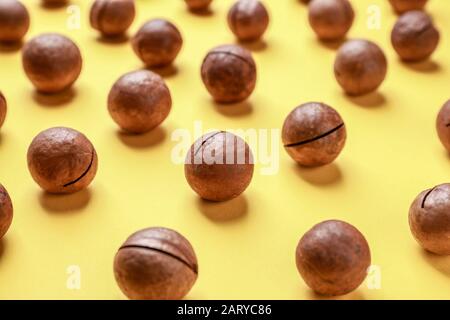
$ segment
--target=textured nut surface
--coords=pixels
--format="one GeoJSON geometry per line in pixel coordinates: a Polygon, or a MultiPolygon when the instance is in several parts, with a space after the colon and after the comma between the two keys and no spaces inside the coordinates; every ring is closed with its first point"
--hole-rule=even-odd
{"type": "Polygon", "coordinates": [[[372,42],[366,40],[359,39],[348,41],[342,45],[337,54],[334,66],[334,71],[337,81],[347,94],[352,95],[363,95],[375,91],[381,85],[385,78],[387,73],[387,60],[383,52],[379,46],[372,42]]]}
{"type": "Polygon", "coordinates": [[[95,0],[91,8],[90,15],[90,23],[93,28],[99,31],[106,36],[116,36],[124,34],[134,21],[135,15],[135,4],[134,0],[95,0]]]}
{"type": "Polygon", "coordinates": [[[247,143],[239,137],[231,133],[223,131],[218,131],[206,134],[200,138],[193,144],[186,157],[185,168],[185,175],[188,182],[191,187],[201,198],[212,201],[224,201],[232,199],[243,193],[250,183],[253,175],[254,166],[252,153],[247,143]]]}
{"type": "Polygon", "coordinates": [[[81,54],[77,46],[67,37],[57,34],[43,34],[27,42],[23,49],[22,59],[25,72],[38,91],[45,93],[56,93],[68,88],[75,82],[81,73],[82,63],[82,59],[81,54]]]}
{"type": "Polygon", "coordinates": [[[130,299],[148,299],[169,300],[182,299],[190,290],[198,277],[198,268],[197,259],[194,250],[188,240],[175,231],[164,228],[149,228],[137,232],[130,236],[117,252],[114,262],[114,270],[115,278],[122,292],[130,299]]]}
{"type": "Polygon", "coordinates": [[[12,202],[8,193],[4,186],[0,184],[0,240],[6,234],[12,222],[13,216],[13,207],[12,202]]]}
{"type": "Polygon", "coordinates": [[[231,103],[243,101],[251,95],[256,85],[257,74],[256,69],[256,65],[250,52],[242,47],[234,45],[224,45],[215,48],[208,53],[203,62],[201,69],[201,73],[202,79],[208,91],[215,100],[220,103],[231,103]]]}
{"type": "Polygon", "coordinates": [[[98,161],[96,152],[90,141],[81,133],[73,129],[62,127],[54,127],[46,130],[40,133],[34,138],[28,150],[28,167],[32,176],[35,181],[41,188],[50,193],[73,193],[85,188],[91,183],[96,174],[98,161]]]}
{"type": "Polygon", "coordinates": [[[326,40],[337,40],[344,37],[352,26],[354,19],[354,12],[349,0],[314,0],[309,3],[309,22],[312,28],[317,35],[319,39],[326,40]]]}
{"type": "Polygon", "coordinates": [[[421,246],[425,249],[436,254],[443,255],[450,255],[450,184],[443,184],[430,189],[426,190],[419,194],[412,204],[409,211],[409,223],[412,234],[421,246]]]}
{"type": "Polygon", "coordinates": [[[190,10],[195,10],[193,11],[200,10],[205,10],[209,7],[212,2],[212,0],[184,0],[190,10]]]}
{"type": "Polygon", "coordinates": [[[2,93],[1,91],[0,94],[0,128],[1,128],[5,120],[7,112],[7,103],[6,99],[2,93]]]}
{"type": "Polygon", "coordinates": [[[436,49],[439,43],[440,36],[439,32],[435,27],[431,18],[425,13],[421,11],[409,11],[400,16],[393,28],[391,35],[391,41],[394,48],[398,55],[405,61],[419,61],[427,59],[436,49]]]}
{"type": "Polygon", "coordinates": [[[113,119],[123,130],[135,133],[144,133],[156,127],[164,121],[170,112],[172,103],[170,92],[163,79],[155,73],[145,70],[130,72],[119,78],[113,86],[109,94],[108,101],[108,110],[113,119]]]}
{"type": "Polygon", "coordinates": [[[175,26],[171,22],[161,19],[156,19],[147,22],[142,26],[132,40],[133,49],[140,59],[149,67],[160,67],[169,65],[174,61],[181,49],[183,42],[181,34],[175,26]]]}
{"type": "Polygon", "coordinates": [[[252,41],[261,38],[265,32],[269,24],[269,15],[263,3],[257,0],[239,0],[230,8],[228,15],[228,25],[237,38],[242,41],[252,41]]]}
{"type": "Polygon", "coordinates": [[[291,157],[301,165],[310,167],[328,164],[336,159],[344,147],[346,140],[346,131],[343,119],[334,109],[323,103],[311,102],[299,106],[292,111],[285,120],[282,131],[282,138],[285,149],[291,157]]]}
{"type": "Polygon", "coordinates": [[[411,10],[422,10],[426,4],[428,0],[389,0],[395,11],[400,14],[411,10]]]}
{"type": "Polygon", "coordinates": [[[439,138],[442,143],[449,153],[450,151],[450,100],[448,100],[442,107],[437,117],[436,126],[439,138]]]}
{"type": "Polygon", "coordinates": [[[20,1],[14,0],[0,0],[0,42],[15,42],[19,41],[24,37],[27,32],[29,28],[30,23],[30,19],[29,14],[27,9],[20,1]]]}
{"type": "Polygon", "coordinates": [[[310,288],[321,295],[333,296],[346,294],[356,289],[364,280],[371,262],[370,250],[367,242],[363,235],[354,227],[346,222],[335,220],[329,220],[316,225],[303,236],[300,240],[296,250],[296,262],[299,273],[310,288]]]}

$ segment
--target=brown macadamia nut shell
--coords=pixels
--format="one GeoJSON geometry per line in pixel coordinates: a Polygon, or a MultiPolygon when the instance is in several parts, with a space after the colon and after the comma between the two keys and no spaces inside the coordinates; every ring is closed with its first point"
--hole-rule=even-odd
{"type": "Polygon", "coordinates": [[[4,186],[0,184],[0,239],[4,237],[4,236],[7,232],[12,222],[13,218],[13,207],[11,199],[7,191],[4,187],[4,186]]]}
{"type": "Polygon", "coordinates": [[[412,234],[420,245],[425,249],[433,253],[441,255],[450,255],[450,184],[443,184],[424,191],[418,195],[412,204],[409,211],[409,223],[412,234]]]}
{"type": "Polygon", "coordinates": [[[21,41],[24,36],[28,32],[30,24],[30,17],[27,9],[20,1],[14,0],[0,0],[0,42],[16,42],[21,41]]]}
{"type": "Polygon", "coordinates": [[[435,27],[431,18],[425,13],[421,11],[409,11],[400,16],[395,24],[391,34],[391,41],[395,50],[402,60],[411,62],[424,60],[430,57],[437,47],[439,43],[440,37],[439,31],[435,27]]]}
{"type": "Polygon", "coordinates": [[[60,92],[70,87],[78,78],[81,72],[82,66],[82,59],[80,51],[76,45],[67,37],[57,34],[43,34],[27,42],[23,49],[22,59],[25,72],[38,91],[45,93],[53,93],[60,92]]]}
{"type": "Polygon", "coordinates": [[[366,40],[358,39],[348,41],[342,45],[338,51],[335,61],[334,68],[335,77],[340,85],[348,95],[356,96],[366,94],[375,91],[381,85],[385,78],[387,73],[387,60],[383,52],[379,46],[372,42],[366,40]]]}
{"type": "Polygon", "coordinates": [[[123,130],[134,133],[143,133],[152,130],[163,122],[167,117],[170,112],[172,103],[170,92],[163,79],[154,72],[144,70],[127,73],[116,81],[109,94],[108,101],[108,109],[110,114],[113,119],[123,130]]]}
{"type": "Polygon", "coordinates": [[[450,151],[450,100],[448,100],[442,107],[437,117],[436,124],[436,126],[439,138],[442,143],[449,153],[450,151]]]}
{"type": "Polygon", "coordinates": [[[353,23],[355,15],[352,6],[348,0],[314,0],[309,3],[309,23],[319,39],[327,41],[334,40],[338,40],[345,37],[345,36],[350,29],[353,23]]]}
{"type": "Polygon", "coordinates": [[[54,127],[46,130],[38,134],[33,140],[29,147],[27,157],[29,170],[34,180],[41,188],[50,193],[60,194],[73,193],[81,190],[87,187],[92,181],[96,175],[98,162],[96,150],[88,139],[81,133],[73,129],[62,127],[54,127]]]}
{"type": "Polygon", "coordinates": [[[392,6],[397,13],[401,14],[407,11],[416,10],[422,10],[426,4],[428,0],[389,0],[392,6]]]}
{"type": "Polygon", "coordinates": [[[356,289],[364,280],[367,274],[367,270],[371,263],[371,256],[369,247],[367,242],[363,235],[354,227],[346,222],[335,220],[329,220],[316,225],[301,238],[296,249],[296,262],[298,270],[307,285],[318,294],[329,296],[336,296],[346,294],[356,289]]]}
{"type": "Polygon", "coordinates": [[[269,15],[263,3],[257,0],[239,0],[230,8],[228,15],[228,25],[237,38],[241,41],[252,41],[260,39],[267,29],[269,22],[269,15]]]}
{"type": "Polygon", "coordinates": [[[90,15],[90,23],[93,28],[101,32],[105,36],[116,36],[123,35],[133,23],[136,13],[134,0],[95,0],[91,8],[90,15]]]}
{"type": "Polygon", "coordinates": [[[255,88],[257,78],[256,65],[250,52],[242,47],[234,45],[224,45],[215,48],[208,53],[203,62],[201,69],[201,73],[202,79],[208,91],[217,103],[233,103],[240,102],[246,99],[251,95],[255,88]]]}
{"type": "Polygon", "coordinates": [[[193,11],[200,11],[208,9],[208,8],[212,2],[212,0],[184,0],[189,9],[193,11]]]}
{"type": "Polygon", "coordinates": [[[194,250],[188,240],[178,233],[172,230],[164,228],[148,228],[135,233],[128,238],[116,254],[114,262],[114,270],[115,278],[122,292],[130,299],[149,300],[172,300],[181,299],[190,291],[198,276],[198,264],[194,250]]]}
{"type": "Polygon", "coordinates": [[[2,93],[1,91],[0,94],[0,128],[1,128],[6,118],[7,110],[7,103],[6,99],[2,93]]]}
{"type": "Polygon", "coordinates": [[[132,45],[134,50],[137,55],[144,63],[148,67],[163,67],[171,64],[175,59],[179,53],[182,47],[183,41],[182,37],[178,29],[171,22],[161,19],[156,19],[147,22],[141,27],[132,40],[132,45]]]}
{"type": "Polygon", "coordinates": [[[285,120],[282,131],[282,138],[285,149],[292,158],[302,166],[311,167],[320,166],[328,164],[335,160],[341,152],[345,145],[346,139],[346,130],[343,119],[333,108],[323,103],[312,102],[301,105],[293,110],[285,120]]]}
{"type": "Polygon", "coordinates": [[[223,131],[218,131],[206,134],[197,140],[190,149],[186,157],[185,166],[185,175],[188,182],[192,189],[203,199],[213,201],[225,201],[230,200],[242,194],[251,182],[254,170],[253,157],[251,150],[247,143],[239,137],[231,133],[223,131]]]}

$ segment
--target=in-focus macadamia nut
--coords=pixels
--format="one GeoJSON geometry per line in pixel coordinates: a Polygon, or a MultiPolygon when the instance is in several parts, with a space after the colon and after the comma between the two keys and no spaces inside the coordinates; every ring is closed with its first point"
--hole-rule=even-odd
{"type": "Polygon", "coordinates": [[[414,237],[423,248],[433,253],[441,255],[450,255],[450,183],[440,185],[428,190],[426,190],[419,194],[412,204],[409,211],[409,223],[411,231],[414,237]]]}
{"type": "Polygon", "coordinates": [[[196,11],[203,11],[207,10],[212,2],[212,0],[184,0],[189,10],[196,11]]]}
{"type": "Polygon", "coordinates": [[[30,23],[30,17],[27,9],[20,1],[14,0],[0,0],[0,42],[4,42],[7,43],[12,42],[12,43],[21,41],[29,29],[30,23]]]}
{"type": "Polygon", "coordinates": [[[442,107],[438,115],[436,123],[437,130],[440,140],[449,153],[450,151],[450,100],[448,100],[442,107]]]}
{"type": "Polygon", "coordinates": [[[285,149],[292,158],[302,166],[312,167],[325,165],[330,163],[336,159],[344,147],[346,140],[346,130],[344,122],[340,115],[332,108],[324,103],[310,102],[299,106],[292,111],[285,120],[282,131],[282,138],[285,149]]]}
{"type": "Polygon", "coordinates": [[[2,93],[1,91],[0,94],[0,128],[1,128],[5,120],[7,112],[7,103],[6,99],[2,93]]]}
{"type": "Polygon", "coordinates": [[[125,241],[116,254],[114,262],[114,270],[115,278],[121,290],[128,298],[138,300],[173,300],[182,299],[191,289],[196,281],[198,274],[198,264],[194,250],[188,240],[175,231],[164,228],[149,228],[136,232],[125,241]]]}
{"type": "Polygon", "coordinates": [[[239,0],[230,8],[228,15],[228,25],[237,38],[241,41],[252,41],[260,39],[265,32],[269,24],[269,15],[266,8],[261,1],[255,0],[239,0]]]}
{"type": "Polygon", "coordinates": [[[96,175],[98,162],[96,150],[90,141],[81,133],[73,129],[62,127],[54,127],[46,130],[38,134],[34,139],[29,147],[27,157],[29,170],[33,178],[38,185],[47,192],[59,194],[72,193],[79,191],[87,187],[92,181],[96,175]]]}
{"type": "Polygon", "coordinates": [[[126,32],[133,22],[135,17],[135,0],[95,0],[91,8],[90,15],[90,23],[93,28],[97,30],[103,35],[107,37],[123,35],[126,32]]]}
{"type": "Polygon", "coordinates": [[[188,182],[192,189],[203,199],[213,201],[224,201],[233,199],[243,193],[250,183],[252,179],[254,169],[253,156],[250,148],[246,142],[239,137],[231,133],[223,131],[219,131],[206,134],[200,138],[193,144],[186,157],[185,166],[185,175],[188,182]]]}
{"type": "Polygon", "coordinates": [[[318,294],[329,296],[335,296],[347,294],[356,289],[364,280],[371,262],[371,256],[369,246],[363,235],[354,227],[346,222],[335,220],[329,220],[316,225],[301,238],[298,244],[296,252],[296,262],[298,270],[307,285],[318,294]]]}
{"type": "Polygon", "coordinates": [[[416,10],[422,10],[425,6],[428,0],[389,0],[392,6],[397,13],[401,14],[407,11],[416,10]]]}
{"type": "Polygon", "coordinates": [[[8,230],[12,222],[13,218],[13,207],[12,202],[8,193],[4,186],[0,184],[0,239],[4,237],[8,230]]]}

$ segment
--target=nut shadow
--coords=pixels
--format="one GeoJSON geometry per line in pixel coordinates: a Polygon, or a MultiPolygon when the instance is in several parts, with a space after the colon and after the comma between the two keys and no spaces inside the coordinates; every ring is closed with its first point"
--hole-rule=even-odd
{"type": "Polygon", "coordinates": [[[124,144],[131,148],[140,149],[152,147],[161,144],[166,138],[167,134],[165,129],[161,127],[156,127],[156,128],[146,133],[140,134],[136,134],[118,130],[116,134],[123,144],[124,144]]]}
{"type": "Polygon", "coordinates": [[[320,45],[327,49],[332,50],[336,50],[340,48],[342,44],[346,42],[347,40],[347,38],[341,38],[343,39],[331,40],[317,39],[320,45]]]}
{"type": "Polygon", "coordinates": [[[50,10],[57,10],[62,9],[68,6],[68,2],[62,3],[42,3],[41,6],[42,8],[50,10]]]}
{"type": "Polygon", "coordinates": [[[381,93],[377,91],[374,92],[359,96],[353,96],[346,94],[345,94],[348,100],[349,99],[352,103],[365,108],[375,108],[382,107],[387,105],[387,100],[385,96],[381,93]]]}
{"type": "Polygon", "coordinates": [[[130,39],[129,35],[127,34],[121,34],[123,35],[113,36],[99,35],[96,39],[96,41],[102,44],[114,45],[118,45],[123,44],[129,41],[130,39]]]}
{"type": "Polygon", "coordinates": [[[450,256],[443,256],[435,254],[420,248],[422,257],[433,267],[438,271],[447,276],[448,277],[450,277],[450,256]]]}
{"type": "Polygon", "coordinates": [[[292,166],[296,174],[301,178],[309,183],[313,185],[321,186],[337,184],[341,182],[343,178],[341,171],[337,164],[333,163],[324,166],[318,167],[303,167],[298,164],[294,163],[292,166]]]}
{"type": "Polygon", "coordinates": [[[313,291],[310,291],[308,297],[309,300],[365,300],[365,299],[364,295],[358,290],[349,293],[345,295],[339,296],[327,296],[321,295],[313,291]]]}
{"type": "Polygon", "coordinates": [[[58,93],[43,93],[38,91],[34,91],[33,96],[33,100],[38,104],[42,106],[49,107],[58,107],[63,106],[68,104],[75,98],[76,94],[76,90],[72,87],[64,90],[58,93]]]}
{"type": "Polygon", "coordinates": [[[198,198],[197,202],[197,206],[204,216],[205,216],[212,221],[220,223],[235,221],[240,219],[246,216],[248,212],[248,203],[246,197],[243,195],[241,195],[229,201],[221,202],[215,202],[202,199],[198,198]]]}
{"type": "Polygon", "coordinates": [[[435,61],[429,60],[425,60],[427,61],[417,62],[411,62],[401,61],[403,65],[412,70],[417,72],[424,73],[436,73],[441,71],[441,66],[437,63],[435,61]]]}
{"type": "Polygon", "coordinates": [[[0,42],[0,52],[3,53],[13,53],[21,50],[23,46],[23,41],[18,41],[14,42],[0,42]]]}
{"type": "Polygon", "coordinates": [[[217,111],[221,114],[228,117],[238,117],[247,116],[253,113],[253,106],[251,102],[247,101],[242,101],[244,102],[226,104],[220,103],[214,101],[214,106],[216,110],[217,111]]]}
{"type": "Polygon", "coordinates": [[[170,78],[176,76],[179,72],[179,71],[178,67],[172,64],[169,64],[171,65],[160,67],[146,67],[145,69],[153,72],[159,75],[163,78],[170,78]]]}
{"type": "Polygon", "coordinates": [[[6,236],[1,239],[0,240],[0,260],[1,260],[4,254],[7,249],[7,241],[5,237],[8,235],[6,233],[6,236]]]}
{"type": "Polygon", "coordinates": [[[39,201],[41,206],[48,212],[53,214],[66,213],[78,213],[88,205],[90,201],[91,197],[91,191],[88,189],[84,189],[80,191],[72,194],[63,195],[51,194],[46,192],[42,192],[39,197],[39,201]]]}
{"type": "Polygon", "coordinates": [[[200,9],[194,10],[196,9],[189,9],[188,7],[188,12],[196,16],[201,17],[210,17],[214,15],[214,11],[210,8],[209,7],[205,9],[200,9]]]}
{"type": "Polygon", "coordinates": [[[264,51],[266,48],[267,50],[268,45],[266,41],[262,39],[258,39],[260,40],[252,41],[238,41],[237,44],[251,51],[257,52],[264,51]]]}

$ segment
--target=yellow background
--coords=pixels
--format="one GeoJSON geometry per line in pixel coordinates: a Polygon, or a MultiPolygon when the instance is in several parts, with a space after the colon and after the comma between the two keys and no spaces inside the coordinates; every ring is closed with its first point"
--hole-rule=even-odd
{"type": "Polygon", "coordinates": [[[72,31],[65,26],[70,15],[64,9],[50,10],[42,8],[37,0],[27,0],[26,4],[31,14],[32,24],[27,39],[43,32],[57,31],[69,36],[80,46],[84,59],[83,72],[71,96],[50,98],[37,95],[22,72],[20,51],[0,51],[0,87],[9,101],[9,112],[0,136],[0,180],[9,190],[15,209],[13,225],[3,240],[0,261],[0,298],[124,299],[113,278],[112,263],[115,252],[129,234],[144,227],[165,226],[178,230],[192,242],[199,259],[199,279],[187,299],[304,299],[317,298],[306,286],[298,274],[294,262],[295,248],[300,237],[313,225],[325,219],[336,218],[350,222],[362,231],[370,243],[373,263],[381,267],[381,290],[370,290],[365,283],[356,292],[340,298],[382,299],[395,298],[450,298],[450,258],[433,256],[422,251],[410,234],[407,217],[409,205],[418,193],[425,189],[450,180],[450,158],[439,143],[435,130],[435,117],[442,104],[449,98],[450,70],[450,2],[431,0],[428,9],[441,31],[442,41],[432,61],[413,66],[400,63],[390,44],[390,31],[396,18],[386,0],[352,0],[357,16],[349,38],[364,37],[375,41],[382,46],[389,60],[388,76],[378,93],[355,99],[345,96],[336,83],[332,71],[335,49],[318,42],[307,23],[307,7],[295,0],[265,0],[271,15],[271,24],[263,43],[252,46],[259,76],[256,90],[247,103],[231,107],[215,106],[203,86],[199,74],[201,62],[207,51],[217,45],[235,41],[226,24],[226,14],[232,0],[214,0],[212,15],[197,16],[187,12],[182,0],[137,0],[138,16],[132,27],[131,34],[147,19],[165,16],[179,27],[184,37],[184,46],[175,64],[176,70],[165,77],[174,101],[172,112],[161,128],[143,136],[128,136],[120,133],[106,111],[106,97],[113,83],[121,74],[143,67],[128,43],[111,44],[101,42],[88,24],[89,1],[81,0],[71,2],[81,7],[82,29],[72,31]],[[194,120],[202,120],[204,128],[280,128],[286,115],[297,105],[312,100],[323,101],[335,107],[347,122],[348,140],[344,151],[333,165],[317,169],[302,169],[296,166],[280,146],[280,174],[263,177],[258,164],[252,183],[243,196],[229,203],[209,204],[200,201],[185,181],[183,166],[171,163],[170,153],[175,144],[170,137],[175,128],[193,129],[194,120]],[[33,137],[43,129],[61,125],[75,128],[86,134],[96,147],[99,157],[99,172],[89,190],[68,196],[45,195],[30,177],[26,163],[26,151],[33,137]],[[381,8],[381,30],[367,28],[367,9],[371,3],[381,8]],[[67,268],[72,265],[79,266],[81,271],[81,290],[69,290],[67,268]]]}

